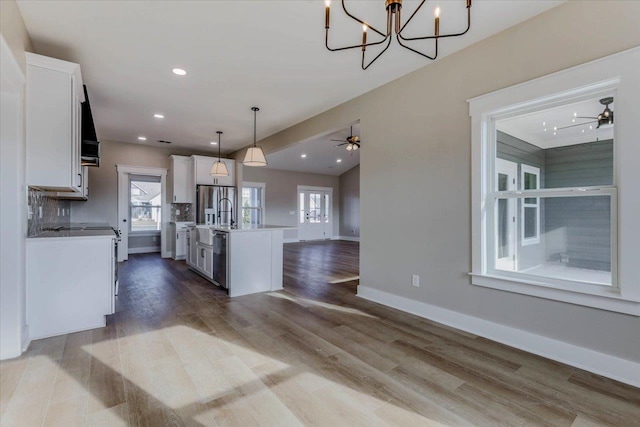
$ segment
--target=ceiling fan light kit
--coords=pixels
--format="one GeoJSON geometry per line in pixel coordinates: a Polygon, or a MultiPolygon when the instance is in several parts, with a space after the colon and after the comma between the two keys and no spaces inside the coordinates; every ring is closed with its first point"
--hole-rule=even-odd
{"type": "Polygon", "coordinates": [[[465,34],[469,31],[471,23],[471,12],[472,0],[466,0],[467,18],[467,27],[464,31],[457,33],[440,35],[440,8],[435,8],[434,25],[434,34],[421,37],[404,37],[403,32],[407,26],[422,7],[427,0],[422,0],[419,5],[406,22],[402,24],[401,10],[402,8],[402,0],[385,0],[385,6],[387,15],[386,20],[387,27],[384,32],[377,29],[366,22],[356,17],[348,11],[345,4],[345,0],[341,0],[342,7],[346,15],[357,22],[362,25],[362,43],[356,45],[334,48],[329,47],[330,11],[330,0],[326,0],[325,17],[325,46],[330,51],[338,51],[361,48],[362,52],[362,69],[365,70],[379,58],[389,47],[393,38],[394,33],[399,45],[419,55],[431,60],[436,60],[438,53],[438,39],[443,38],[461,36],[465,34]],[[434,53],[431,55],[426,54],[408,45],[407,42],[419,41],[417,40],[434,40],[434,53]],[[385,44],[384,49],[375,56],[370,62],[366,63],[366,53],[367,47],[381,45],[385,44]],[[369,29],[384,39],[371,42],[367,42],[367,32],[369,29]]]}
{"type": "Polygon", "coordinates": [[[220,150],[221,152],[221,135],[224,133],[221,131],[217,131],[218,137],[218,159],[212,166],[210,172],[210,176],[221,177],[230,176],[226,165],[221,159],[220,150]]]}
{"type": "Polygon", "coordinates": [[[341,139],[333,139],[330,141],[338,142],[342,142],[334,147],[346,146],[346,150],[352,153],[360,148],[360,139],[358,135],[353,135],[353,125],[350,128],[350,136],[343,140],[341,139]]]}
{"type": "Polygon", "coordinates": [[[267,165],[266,157],[261,147],[256,145],[256,125],[257,113],[260,109],[257,107],[252,107],[252,111],[254,112],[254,141],[253,146],[249,147],[246,153],[244,158],[243,165],[253,167],[258,167],[267,165]]]}
{"type": "Polygon", "coordinates": [[[598,129],[602,126],[612,125],[614,122],[614,111],[609,108],[609,105],[614,102],[614,97],[606,97],[599,100],[600,104],[604,105],[605,107],[604,111],[596,117],[582,116],[576,116],[575,119],[590,119],[590,121],[585,122],[567,126],[557,128],[557,130],[561,130],[575,127],[584,126],[588,124],[592,124],[597,123],[596,129],[598,129]]]}

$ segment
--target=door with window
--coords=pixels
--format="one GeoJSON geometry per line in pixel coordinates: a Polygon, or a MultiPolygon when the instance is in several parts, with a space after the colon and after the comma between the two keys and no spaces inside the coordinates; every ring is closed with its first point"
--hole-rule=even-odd
{"type": "Polygon", "coordinates": [[[332,213],[332,188],[299,187],[298,194],[298,236],[299,240],[313,240],[330,239],[332,235],[332,227],[331,223],[332,213]]]}
{"type": "MultiPolygon", "coordinates": [[[[515,270],[516,264],[517,237],[516,216],[516,200],[503,198],[497,200],[496,231],[496,269],[511,271],[515,270]]],[[[496,181],[497,191],[514,191],[517,187],[517,179],[518,165],[516,163],[502,159],[496,159],[496,181]]]]}

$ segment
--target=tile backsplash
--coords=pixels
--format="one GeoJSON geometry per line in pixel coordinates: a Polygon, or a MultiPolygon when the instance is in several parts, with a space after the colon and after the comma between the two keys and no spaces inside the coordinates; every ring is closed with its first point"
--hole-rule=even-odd
{"type": "Polygon", "coordinates": [[[186,203],[171,203],[171,221],[176,222],[195,221],[195,210],[192,204],[186,203]],[[181,212],[178,214],[177,212],[181,212]]]}
{"type": "Polygon", "coordinates": [[[46,192],[37,189],[29,188],[28,193],[28,200],[29,212],[32,212],[31,217],[28,221],[27,233],[29,238],[38,234],[48,229],[61,226],[68,226],[70,223],[70,202],[67,200],[60,200],[48,196],[46,192]],[[42,209],[42,215],[39,214],[42,209]]]}

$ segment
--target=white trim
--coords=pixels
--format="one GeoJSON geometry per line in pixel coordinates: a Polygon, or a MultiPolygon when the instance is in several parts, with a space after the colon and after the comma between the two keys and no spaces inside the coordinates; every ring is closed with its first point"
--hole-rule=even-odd
{"type": "Polygon", "coordinates": [[[266,183],[260,182],[243,182],[238,196],[238,200],[239,210],[241,214],[244,208],[242,205],[242,191],[245,187],[250,188],[261,188],[260,213],[260,224],[264,225],[266,216],[266,183]]]}
{"type": "Polygon", "coordinates": [[[325,235],[324,239],[314,239],[306,240],[300,239],[300,241],[308,241],[329,240],[334,238],[333,224],[334,208],[334,202],[333,187],[310,186],[304,185],[297,185],[296,201],[297,205],[296,217],[296,223],[298,230],[298,237],[300,237],[300,230],[301,226],[299,214],[301,209],[300,202],[300,193],[303,192],[314,191],[326,193],[329,195],[329,221],[323,225],[325,225],[325,235]],[[327,236],[327,227],[329,231],[329,236],[327,236]]]}
{"type": "MultiPolygon", "coordinates": [[[[167,168],[136,166],[117,164],[116,168],[118,175],[118,224],[117,228],[121,230],[120,224],[122,224],[121,211],[120,204],[122,203],[124,208],[126,202],[127,211],[130,211],[129,183],[128,174],[141,175],[160,176],[162,189],[162,220],[162,229],[160,233],[161,245],[161,258],[171,258],[171,253],[167,236],[171,216],[170,209],[170,204],[168,201],[168,189],[166,184],[167,168]]],[[[127,250],[119,251],[119,261],[123,261],[127,259],[128,254],[133,252],[129,252],[127,239],[127,250]]],[[[126,238],[128,239],[129,232],[127,228],[126,238]]],[[[130,213],[127,213],[127,220],[129,217],[130,213]]]]}
{"type": "MultiPolygon", "coordinates": [[[[521,235],[521,246],[526,246],[540,244],[540,218],[541,214],[540,209],[540,199],[536,197],[536,202],[533,204],[526,204],[526,197],[521,199],[521,217],[520,221],[521,225],[520,229],[521,235]],[[525,236],[525,214],[526,208],[536,208],[536,232],[535,237],[527,238],[525,236]]],[[[532,166],[527,164],[521,163],[520,166],[521,171],[520,176],[520,190],[525,191],[524,186],[525,173],[536,176],[536,188],[533,190],[540,190],[540,168],[532,166]]]]}
{"type": "Polygon", "coordinates": [[[129,248],[128,250],[128,254],[133,254],[152,253],[157,253],[161,252],[161,247],[159,246],[153,246],[151,247],[147,247],[129,248]]]}
{"type": "MultiPolygon", "coordinates": [[[[488,236],[493,237],[492,222],[487,220],[492,214],[492,204],[488,202],[493,189],[486,179],[476,179],[487,176],[494,169],[495,153],[490,142],[495,139],[495,120],[555,107],[568,102],[575,102],[600,96],[614,95],[616,104],[616,121],[613,126],[616,137],[614,148],[614,187],[597,189],[601,191],[617,191],[617,204],[612,207],[612,276],[613,288],[617,287],[620,300],[633,301],[640,300],[640,265],[637,261],[638,245],[640,238],[640,223],[637,219],[637,214],[640,210],[640,199],[636,184],[640,181],[640,170],[637,166],[637,160],[640,156],[640,132],[635,122],[640,115],[640,88],[638,70],[640,66],[640,46],[629,50],[469,100],[472,129],[472,212],[472,281],[473,285],[488,286],[503,290],[615,311],[620,304],[603,304],[597,301],[599,296],[586,298],[581,295],[590,293],[589,286],[584,286],[584,291],[579,289],[563,289],[565,297],[557,298],[558,292],[550,292],[507,280],[499,282],[489,275],[487,255],[484,249],[488,236]],[[477,280],[481,275],[487,280],[477,280]]],[[[552,197],[550,189],[527,193],[538,197],[552,197]]],[[[504,194],[494,193],[493,197],[523,197],[523,194],[504,194]]],[[[578,190],[571,195],[580,195],[578,190]]]]}
{"type": "Polygon", "coordinates": [[[358,297],[425,318],[470,333],[525,351],[625,383],[640,388],[640,363],[631,361],[525,331],[461,313],[394,295],[375,289],[360,285],[357,292],[358,297]]]}
{"type": "Polygon", "coordinates": [[[359,242],[360,240],[360,238],[359,237],[347,236],[338,236],[331,239],[334,240],[341,240],[359,242]]]}

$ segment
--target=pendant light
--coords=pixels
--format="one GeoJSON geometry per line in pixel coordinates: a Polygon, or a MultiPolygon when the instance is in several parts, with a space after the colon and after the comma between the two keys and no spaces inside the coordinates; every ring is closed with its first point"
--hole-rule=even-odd
{"type": "Polygon", "coordinates": [[[253,146],[249,147],[244,158],[243,165],[256,167],[259,166],[266,166],[267,164],[266,158],[262,148],[256,145],[256,118],[259,107],[253,107],[251,108],[254,113],[254,141],[253,146]]]}
{"type": "Polygon", "coordinates": [[[221,159],[220,153],[221,149],[221,135],[224,133],[221,131],[217,131],[219,141],[218,142],[218,159],[212,166],[210,172],[210,176],[220,177],[229,176],[229,173],[226,165],[221,159]]]}

